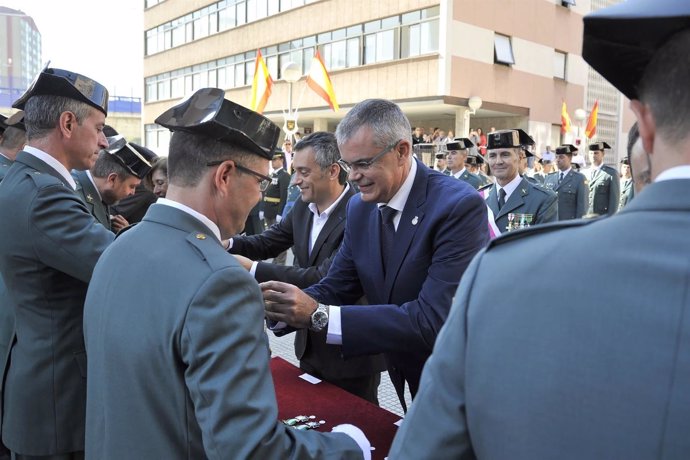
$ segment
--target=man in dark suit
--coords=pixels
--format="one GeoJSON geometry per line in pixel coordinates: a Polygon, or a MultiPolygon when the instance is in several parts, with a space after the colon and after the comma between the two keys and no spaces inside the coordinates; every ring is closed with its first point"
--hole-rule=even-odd
{"type": "Polygon", "coordinates": [[[587,214],[606,215],[611,215],[615,214],[618,208],[620,193],[620,185],[618,172],[613,168],[603,163],[605,149],[610,149],[609,143],[603,142],[597,142],[589,146],[590,162],[592,166],[589,172],[589,206],[587,214]]]}
{"type": "Polygon", "coordinates": [[[23,148],[26,143],[26,135],[25,126],[23,122],[23,111],[19,111],[9,118],[5,120],[3,125],[5,129],[0,138],[0,183],[17,157],[17,155],[23,148]]]}
{"type": "Polygon", "coordinates": [[[447,151],[447,160],[450,171],[450,175],[455,178],[466,182],[476,189],[480,187],[481,181],[478,176],[469,172],[465,164],[468,157],[468,149],[475,147],[469,138],[457,138],[448,142],[443,146],[447,151]]]}
{"type": "MultiPolygon", "coordinates": [[[[287,200],[287,193],[290,182],[290,175],[284,168],[284,153],[278,149],[274,153],[271,165],[272,164],[273,171],[271,175],[271,182],[269,186],[266,190],[263,197],[263,207],[264,219],[268,228],[282,220],[284,210],[287,200]]],[[[286,261],[287,252],[283,251],[272,260],[274,264],[284,265],[286,261]]]]}
{"type": "Polygon", "coordinates": [[[432,170],[412,157],[409,121],[397,105],[387,100],[371,99],[357,104],[339,124],[336,133],[343,166],[349,169],[349,179],[359,185],[360,193],[350,200],[343,243],[326,277],[303,292],[294,286],[278,282],[262,283],[268,318],[275,321],[283,321],[294,327],[327,330],[327,343],[341,344],[344,357],[385,353],[390,375],[404,409],[404,382],[408,383],[413,398],[417,391],[420,373],[446,316],[454,290],[471,258],[488,241],[487,212],[481,196],[468,184],[432,170]],[[364,294],[370,305],[354,305],[364,294]]]}
{"type": "Polygon", "coordinates": [[[550,174],[546,177],[544,187],[554,191],[558,194],[558,221],[582,218],[587,208],[587,200],[588,200],[586,179],[584,175],[574,170],[572,163],[573,152],[577,151],[576,147],[570,144],[564,144],[556,149],[556,164],[559,171],[550,174]]]}
{"type": "Polygon", "coordinates": [[[392,459],[446,458],[537,459],[690,459],[690,343],[690,298],[688,294],[690,205],[690,65],[690,3],[673,0],[629,0],[585,16],[583,58],[628,97],[640,124],[641,137],[651,158],[654,181],[621,212],[609,218],[564,222],[496,239],[473,262],[460,283],[451,313],[424,371],[420,393],[397,434],[388,457],[392,459]],[[586,272],[588,281],[564,296],[563,285],[525,274],[562,272],[565,264],[574,273],[586,272]],[[514,295],[506,302],[506,283],[519,278],[524,293],[539,291],[539,295],[514,295]]]}
{"type": "Polygon", "coordinates": [[[134,194],[136,188],[151,169],[151,161],[155,158],[155,154],[147,148],[128,142],[120,135],[108,138],[109,147],[99,153],[94,165],[90,170],[82,171],[71,171],[77,185],[77,192],[81,197],[92,215],[106,228],[116,233],[130,224],[122,215],[111,215],[110,206],[117,204],[121,199],[134,194]]]}
{"type": "MultiPolygon", "coordinates": [[[[325,276],[340,246],[344,234],[347,203],[355,193],[346,181],[347,174],[337,163],[340,157],[335,137],[332,133],[316,132],[305,137],[296,145],[293,155],[293,165],[296,174],[294,182],[301,189],[301,198],[281,222],[273,226],[260,235],[249,237],[237,237],[232,239],[230,252],[244,256],[239,258],[240,262],[260,282],[272,280],[287,282],[304,289],[318,282],[325,276]],[[270,258],[291,247],[295,258],[294,266],[284,266],[249,260],[270,258]]],[[[378,405],[377,392],[381,371],[386,369],[382,356],[365,356],[344,360],[339,346],[327,345],[325,331],[318,332],[302,329],[295,334],[295,352],[302,369],[378,405]]]]}
{"type": "Polygon", "coordinates": [[[488,142],[486,159],[494,175],[496,182],[492,184],[486,193],[486,204],[490,208],[497,230],[502,233],[516,229],[544,223],[557,221],[558,203],[556,193],[527,181],[525,177],[519,175],[519,165],[524,156],[523,146],[534,141],[521,129],[496,131],[488,134],[488,142]]]}
{"type": "Polygon", "coordinates": [[[361,447],[345,433],[304,432],[288,427],[278,420],[275,392],[269,368],[269,348],[263,325],[262,297],[257,284],[222,246],[221,241],[241,231],[250,209],[257,203],[269,182],[268,163],[280,135],[279,128],[263,116],[224,99],[224,90],[206,87],[155,119],[158,124],[173,130],[168,157],[169,185],[166,196],[150,207],[142,222],[120,234],[114,244],[104,253],[94,271],[84,310],[84,334],[89,357],[86,444],[86,457],[100,460],[141,459],[243,459],[362,458],[363,448],[371,449],[363,436],[361,447]]]}
{"type": "Polygon", "coordinates": [[[84,170],[92,167],[98,152],[109,145],[102,132],[107,111],[108,93],[102,85],[82,75],[59,69],[46,68],[14,106],[24,110],[28,144],[18,156],[0,186],[0,215],[14,217],[0,219],[0,267],[16,322],[5,371],[2,423],[2,440],[17,459],[76,459],[83,458],[84,442],[84,415],[86,400],[86,359],[82,330],[83,304],[88,283],[97,260],[115,235],[97,223],[75,191],[76,185],[69,171],[73,169],[84,170]]]}

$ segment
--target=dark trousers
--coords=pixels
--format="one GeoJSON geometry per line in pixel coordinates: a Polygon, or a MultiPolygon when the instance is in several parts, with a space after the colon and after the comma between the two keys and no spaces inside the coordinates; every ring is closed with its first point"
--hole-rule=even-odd
{"type": "Polygon", "coordinates": [[[17,454],[13,452],[11,455],[11,460],[84,460],[84,454],[83,450],[78,452],[73,452],[61,454],[57,454],[44,456],[38,456],[17,454]]]}
{"type": "MultiPolygon", "coordinates": [[[[273,257],[272,263],[278,265],[285,265],[286,263],[287,255],[287,251],[283,251],[283,252],[274,258],[273,257]]],[[[264,219],[266,223],[267,228],[277,223],[276,217],[265,217],[264,219]]]]}

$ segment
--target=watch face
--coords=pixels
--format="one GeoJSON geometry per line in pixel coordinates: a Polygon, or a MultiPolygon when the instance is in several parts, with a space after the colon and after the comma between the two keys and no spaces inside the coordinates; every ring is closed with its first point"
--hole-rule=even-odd
{"type": "Polygon", "coordinates": [[[313,318],[313,322],[315,327],[322,328],[327,324],[328,318],[327,314],[322,311],[318,311],[314,313],[313,318]]]}

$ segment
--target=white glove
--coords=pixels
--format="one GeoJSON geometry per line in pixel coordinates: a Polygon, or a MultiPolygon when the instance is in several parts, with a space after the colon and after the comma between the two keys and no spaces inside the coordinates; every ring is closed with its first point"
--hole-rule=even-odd
{"type": "Polygon", "coordinates": [[[259,211],[259,218],[260,220],[264,220],[264,211],[259,211]]]}
{"type": "Polygon", "coordinates": [[[351,424],[340,424],[342,425],[335,426],[332,430],[332,432],[338,432],[343,433],[351,437],[359,446],[363,453],[364,460],[371,460],[371,445],[369,441],[364,434],[361,429],[351,424]]]}
{"type": "Polygon", "coordinates": [[[276,215],[276,223],[280,223],[282,219],[282,216],[280,215],[276,215]]]}

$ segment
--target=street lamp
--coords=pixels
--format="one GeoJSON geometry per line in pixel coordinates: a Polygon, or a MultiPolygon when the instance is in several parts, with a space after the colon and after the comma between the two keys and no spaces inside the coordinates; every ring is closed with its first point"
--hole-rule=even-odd
{"type": "Polygon", "coordinates": [[[577,122],[577,135],[576,144],[578,148],[578,153],[582,154],[581,167],[586,167],[586,162],[585,158],[587,153],[582,153],[582,145],[583,144],[581,137],[581,130],[583,121],[587,118],[587,113],[583,108],[579,108],[574,111],[574,116],[577,122]]]}
{"type": "Polygon", "coordinates": [[[292,62],[287,62],[282,68],[281,74],[283,79],[289,84],[288,103],[288,112],[285,118],[285,123],[283,129],[291,139],[298,129],[296,115],[293,111],[292,100],[292,92],[293,84],[297,82],[302,77],[302,72],[299,64],[292,62]]]}

